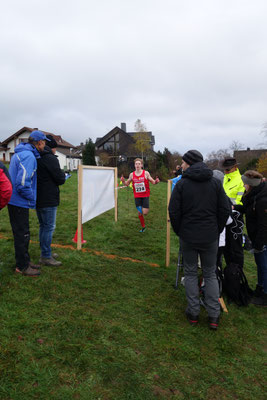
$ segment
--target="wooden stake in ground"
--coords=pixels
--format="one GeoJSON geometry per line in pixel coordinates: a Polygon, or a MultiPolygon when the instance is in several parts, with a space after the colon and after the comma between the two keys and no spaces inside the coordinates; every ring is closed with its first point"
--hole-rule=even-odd
{"type": "Polygon", "coordinates": [[[117,222],[118,218],[118,192],[117,187],[118,189],[117,174],[117,166],[114,170],[114,187],[115,203],[115,222],[117,222]]]}
{"type": "Polygon", "coordinates": [[[83,169],[82,165],[79,165],[78,170],[78,230],[77,245],[77,249],[80,250],[81,248],[81,240],[82,222],[82,192],[83,174],[83,169]]]}
{"type": "Polygon", "coordinates": [[[170,221],[169,212],[168,208],[171,195],[171,188],[172,182],[173,181],[169,180],[167,182],[167,214],[166,233],[166,267],[169,267],[170,259],[170,221]]]}
{"type": "Polygon", "coordinates": [[[219,300],[221,306],[224,312],[228,313],[228,310],[225,304],[223,297],[220,297],[219,300]]]}

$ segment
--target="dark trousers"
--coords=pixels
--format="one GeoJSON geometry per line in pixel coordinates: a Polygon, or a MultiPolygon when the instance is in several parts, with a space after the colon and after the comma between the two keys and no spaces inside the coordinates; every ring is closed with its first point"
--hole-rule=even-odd
{"type": "Polygon", "coordinates": [[[28,251],[30,238],[29,223],[29,209],[15,206],[11,205],[8,205],[9,216],[14,238],[14,245],[15,251],[16,267],[22,271],[28,267],[30,260],[29,252],[28,251]]]}
{"type": "Polygon", "coordinates": [[[227,226],[226,227],[226,243],[224,249],[224,256],[226,264],[228,265],[231,263],[239,264],[243,269],[244,259],[243,248],[243,244],[242,229],[238,232],[235,231],[235,222],[233,222],[233,223],[227,226]]]}
{"type": "Polygon", "coordinates": [[[254,255],[255,261],[257,265],[258,285],[263,287],[265,293],[267,294],[267,246],[265,246],[264,251],[263,251],[259,253],[254,253],[254,255]]]}

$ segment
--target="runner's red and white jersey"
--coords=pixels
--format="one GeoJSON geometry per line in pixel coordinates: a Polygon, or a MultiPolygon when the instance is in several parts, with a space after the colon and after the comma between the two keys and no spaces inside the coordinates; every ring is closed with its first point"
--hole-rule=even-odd
{"type": "Polygon", "coordinates": [[[133,179],[132,177],[133,185],[134,198],[143,197],[149,197],[150,195],[149,181],[145,178],[145,170],[143,170],[140,176],[137,176],[134,171],[133,174],[133,179]]]}

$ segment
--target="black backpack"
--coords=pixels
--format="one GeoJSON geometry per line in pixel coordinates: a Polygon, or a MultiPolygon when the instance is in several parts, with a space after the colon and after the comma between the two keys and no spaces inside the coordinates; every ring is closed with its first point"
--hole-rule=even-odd
{"type": "Polygon", "coordinates": [[[223,291],[226,295],[229,302],[234,302],[240,306],[247,306],[249,303],[253,292],[249,286],[245,275],[243,269],[240,265],[234,263],[230,263],[230,264],[226,266],[224,270],[223,287],[223,291]]]}

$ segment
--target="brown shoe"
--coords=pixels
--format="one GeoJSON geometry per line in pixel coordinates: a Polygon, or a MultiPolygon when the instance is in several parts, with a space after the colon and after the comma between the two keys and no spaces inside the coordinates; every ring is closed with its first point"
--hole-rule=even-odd
{"type": "Polygon", "coordinates": [[[40,275],[40,270],[36,269],[34,269],[30,266],[29,265],[26,269],[22,270],[21,270],[17,267],[15,271],[17,273],[19,273],[26,276],[36,277],[40,275]]]}
{"type": "Polygon", "coordinates": [[[34,262],[29,262],[29,266],[34,269],[41,269],[41,266],[37,264],[32,263],[34,262]]]}
{"type": "Polygon", "coordinates": [[[48,258],[41,257],[39,261],[41,265],[42,264],[48,266],[53,266],[57,267],[63,264],[62,263],[62,262],[56,260],[52,257],[48,258]]]}

